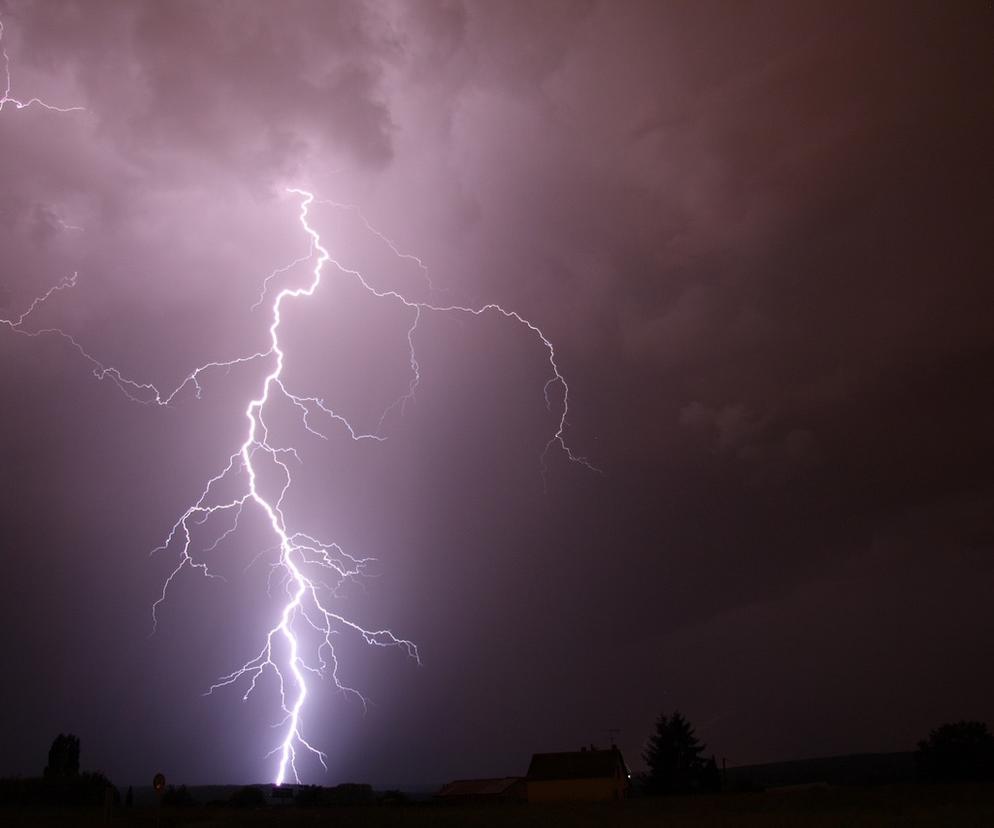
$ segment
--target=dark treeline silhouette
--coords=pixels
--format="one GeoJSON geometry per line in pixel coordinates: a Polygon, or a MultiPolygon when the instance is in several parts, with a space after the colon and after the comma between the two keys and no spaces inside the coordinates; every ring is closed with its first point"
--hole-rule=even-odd
{"type": "Polygon", "coordinates": [[[48,760],[41,777],[0,780],[0,804],[29,806],[42,805],[69,806],[104,806],[117,803],[121,800],[118,791],[102,772],[79,772],[80,739],[72,734],[58,734],[49,749],[48,760]]]}
{"type": "Polygon", "coordinates": [[[928,738],[919,742],[915,757],[918,776],[923,781],[938,782],[983,781],[994,780],[994,738],[985,723],[976,721],[962,721],[954,723],[947,723],[930,732],[928,738]]]}
{"type": "MultiPolygon", "coordinates": [[[[898,782],[945,783],[994,781],[994,737],[984,721],[961,721],[940,725],[919,742],[916,753],[864,754],[729,768],[729,790],[744,791],[810,783],[863,786],[898,782]]],[[[636,782],[636,791],[650,795],[710,793],[721,791],[724,780],[713,755],[709,758],[691,723],[677,710],[670,715],[660,714],[641,754],[648,769],[636,782]]],[[[80,771],[80,739],[73,734],[59,734],[53,741],[40,777],[0,779],[0,806],[31,807],[37,806],[108,807],[120,804],[119,792],[102,773],[80,771]]],[[[402,804],[407,798],[396,790],[378,795],[368,784],[343,784],[332,787],[294,785],[290,802],[297,807],[402,804]]],[[[265,808],[268,798],[266,786],[245,786],[234,791],[226,800],[211,801],[208,805],[241,808],[265,808]]],[[[191,792],[183,785],[164,790],[160,804],[167,808],[186,808],[199,805],[191,792]]],[[[132,805],[133,795],[130,786],[125,804],[132,805]]]]}
{"type": "Polygon", "coordinates": [[[714,792],[720,790],[721,779],[714,756],[704,759],[705,746],[697,738],[693,727],[678,710],[670,716],[661,713],[655,723],[654,731],[649,738],[643,754],[648,770],[642,780],[644,792],[651,795],[668,794],[683,794],[699,792],[714,792]]]}
{"type": "Polygon", "coordinates": [[[44,770],[44,778],[63,778],[76,776],[79,772],[79,759],[80,747],[79,738],[72,734],[60,734],[53,741],[48,754],[48,762],[44,770]]]}
{"type": "MultiPolygon", "coordinates": [[[[727,783],[728,789],[741,792],[779,786],[805,784],[868,785],[907,782],[937,783],[994,781],[994,738],[985,722],[961,721],[941,725],[919,742],[916,753],[870,754],[826,757],[730,768],[727,783]]],[[[637,780],[636,791],[649,795],[715,792],[725,787],[724,773],[719,772],[714,757],[705,760],[705,749],[690,723],[678,710],[671,715],[662,714],[657,718],[642,755],[648,770],[637,780]]]]}

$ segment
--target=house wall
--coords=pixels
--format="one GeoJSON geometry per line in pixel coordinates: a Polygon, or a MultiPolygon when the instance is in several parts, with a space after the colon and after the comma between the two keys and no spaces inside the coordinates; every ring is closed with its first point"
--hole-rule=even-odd
{"type": "Polygon", "coordinates": [[[529,803],[568,801],[609,801],[624,798],[624,784],[620,778],[605,778],[554,780],[528,780],[527,785],[527,798],[529,803]]]}

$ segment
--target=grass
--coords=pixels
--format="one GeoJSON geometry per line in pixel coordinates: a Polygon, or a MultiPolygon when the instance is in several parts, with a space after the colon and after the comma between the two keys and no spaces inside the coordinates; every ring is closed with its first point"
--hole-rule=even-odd
{"type": "Polygon", "coordinates": [[[271,807],[252,811],[204,806],[158,812],[149,808],[116,809],[107,821],[100,810],[78,811],[0,809],[0,824],[5,828],[63,826],[67,828],[109,825],[119,828],[226,828],[230,826],[299,828],[334,825],[338,828],[485,828],[555,826],[570,828],[665,826],[671,828],[742,826],[823,826],[860,828],[867,826],[994,826],[994,785],[842,787],[758,793],[631,800],[619,803],[544,805],[419,805],[316,808],[271,807]]]}

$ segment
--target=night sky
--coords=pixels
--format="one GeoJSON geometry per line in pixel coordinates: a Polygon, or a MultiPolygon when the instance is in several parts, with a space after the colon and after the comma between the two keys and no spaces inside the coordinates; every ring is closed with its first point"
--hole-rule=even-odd
{"type": "MultiPolygon", "coordinates": [[[[541,450],[555,430],[562,393],[543,401],[548,355],[530,330],[496,315],[427,314],[415,336],[421,379],[415,401],[383,419],[384,443],[308,435],[290,410],[273,410],[273,427],[303,455],[286,506],[295,518],[377,562],[370,577],[342,588],[335,607],[358,621],[416,641],[423,663],[341,637],[340,677],[369,697],[369,707],[314,681],[306,715],[312,740],[328,753],[328,773],[310,758],[299,765],[304,782],[403,785],[524,773],[531,753],[607,744],[610,728],[633,767],[656,714],[681,709],[713,752],[737,764],[855,752],[907,750],[943,721],[994,718],[994,227],[991,3],[652,2],[0,2],[13,95],[85,112],[6,107],[0,113],[0,318],[14,319],[50,286],[76,271],[79,284],[53,295],[21,329],[62,328],[99,360],[134,378],[172,389],[196,366],[267,347],[267,309],[252,309],[267,275],[308,252],[290,185],[352,205],[400,251],[422,257],[436,291],[430,295],[416,261],[395,256],[356,211],[314,206],[314,223],[333,255],[381,289],[475,307],[494,300],[535,322],[552,342],[571,391],[566,440],[599,474],[551,450],[543,480],[541,450]]],[[[159,769],[176,783],[236,783],[272,779],[279,714],[271,676],[246,703],[241,686],[204,696],[209,685],[253,656],[278,610],[279,588],[266,595],[268,535],[256,518],[203,558],[225,581],[180,572],[152,630],[151,606],[178,560],[175,549],[148,555],[244,438],[244,405],[266,371],[260,363],[212,373],[165,408],[131,402],[58,335],[26,337],[0,324],[1,775],[39,774],[57,732],[81,736],[81,764],[124,784],[146,784],[159,769]]],[[[368,432],[408,386],[407,314],[330,270],[314,300],[286,312],[287,375],[368,432]]]]}

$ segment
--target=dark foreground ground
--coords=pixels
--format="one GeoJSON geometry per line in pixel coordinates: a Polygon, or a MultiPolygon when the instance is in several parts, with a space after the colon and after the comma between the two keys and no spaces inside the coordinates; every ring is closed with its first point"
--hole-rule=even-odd
{"type": "Polygon", "coordinates": [[[159,813],[150,808],[117,809],[106,822],[102,811],[73,811],[0,809],[0,826],[102,826],[164,828],[228,826],[259,828],[266,826],[333,826],[345,828],[424,828],[530,826],[675,826],[938,826],[994,826],[994,784],[979,785],[933,786],[894,785],[869,788],[842,787],[663,799],[635,799],[620,803],[559,806],[499,805],[443,806],[428,804],[300,809],[279,806],[256,810],[201,806],[159,813]]]}

